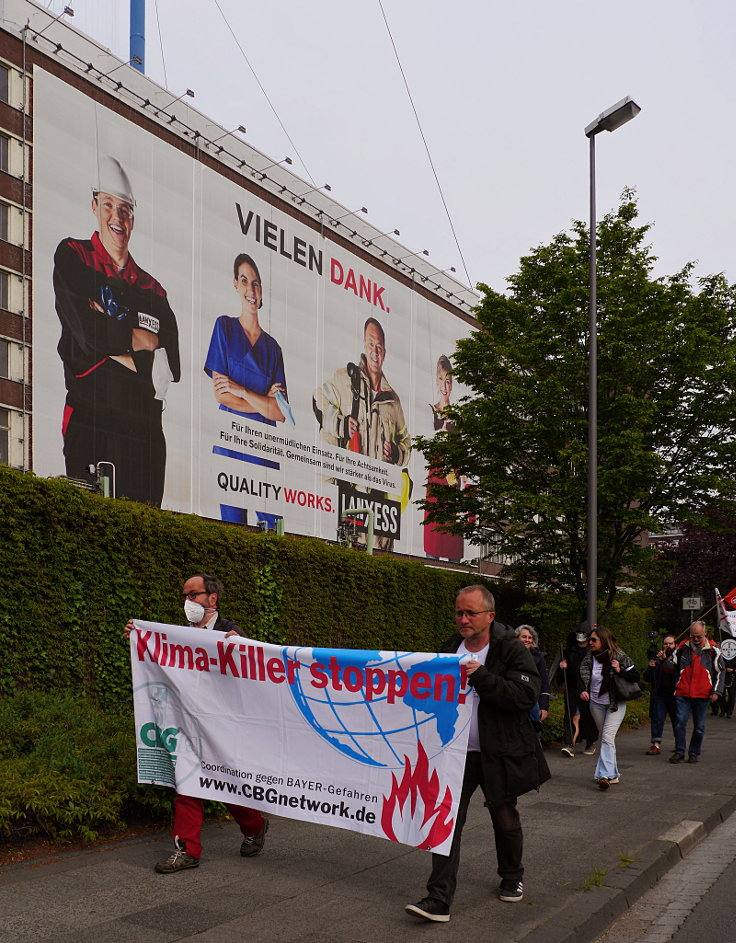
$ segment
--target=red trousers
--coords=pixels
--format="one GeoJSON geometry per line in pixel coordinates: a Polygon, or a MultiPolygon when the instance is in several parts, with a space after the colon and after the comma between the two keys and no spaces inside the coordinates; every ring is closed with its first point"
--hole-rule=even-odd
{"type": "MultiPolygon", "coordinates": [[[[172,832],[174,838],[185,844],[186,853],[196,858],[201,858],[202,848],[200,838],[203,821],[202,799],[181,795],[177,793],[174,800],[174,822],[172,832]]],[[[259,811],[241,806],[226,804],[228,811],[239,826],[242,834],[246,837],[258,834],[264,826],[265,822],[264,818],[259,811]]]]}

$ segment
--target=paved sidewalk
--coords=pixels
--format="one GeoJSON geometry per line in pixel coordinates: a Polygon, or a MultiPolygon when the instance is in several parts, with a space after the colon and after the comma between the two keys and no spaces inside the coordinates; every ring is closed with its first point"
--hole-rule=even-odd
{"type": "Polygon", "coordinates": [[[474,797],[465,831],[458,891],[449,924],[429,924],[405,914],[403,906],[424,896],[429,854],[354,833],[273,817],[264,853],[255,859],[239,858],[240,833],[233,823],[208,825],[205,830],[202,866],[173,876],[153,873],[153,864],[172,849],[167,836],[135,840],[0,869],[0,941],[70,943],[133,941],[140,943],[252,941],[256,943],[417,943],[432,939],[516,943],[588,943],[736,808],[736,721],[708,717],[702,761],[697,765],[667,763],[668,752],[648,758],[648,728],[618,734],[621,783],[603,793],[592,782],[595,757],[564,758],[556,749],[547,754],[554,777],[540,791],[519,800],[526,837],[524,902],[500,903],[494,895],[498,883],[490,823],[479,796],[474,797]]]}
{"type": "Polygon", "coordinates": [[[723,913],[716,908],[711,909],[712,902],[705,896],[718,882],[725,880],[728,884],[729,901],[732,900],[733,874],[728,872],[733,862],[736,845],[736,816],[732,816],[674,866],[655,887],[646,892],[636,904],[612,925],[595,943],[668,943],[680,931],[686,939],[697,939],[697,931],[690,937],[691,929],[686,922],[694,911],[701,920],[704,907],[713,923],[714,930],[703,938],[727,939],[730,933],[723,923],[723,913]]]}

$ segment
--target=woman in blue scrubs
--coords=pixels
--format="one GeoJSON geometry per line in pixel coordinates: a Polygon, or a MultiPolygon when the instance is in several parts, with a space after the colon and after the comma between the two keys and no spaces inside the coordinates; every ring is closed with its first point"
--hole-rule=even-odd
{"type": "Polygon", "coordinates": [[[285,399],[287,394],[282,348],[260,325],[258,313],[263,302],[261,278],[254,259],[242,252],[234,260],[234,287],[240,298],[241,308],[240,317],[220,316],[215,323],[204,370],[213,380],[215,397],[221,409],[241,415],[248,419],[274,425],[285,418],[278,401],[279,395],[285,399]]]}

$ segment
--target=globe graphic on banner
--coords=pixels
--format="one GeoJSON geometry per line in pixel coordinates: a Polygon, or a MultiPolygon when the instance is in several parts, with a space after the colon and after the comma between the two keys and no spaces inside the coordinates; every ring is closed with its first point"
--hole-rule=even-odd
{"type": "Polygon", "coordinates": [[[329,665],[339,665],[339,671],[349,666],[365,671],[374,668],[386,675],[391,672],[405,672],[407,689],[416,673],[440,670],[443,675],[451,677],[456,692],[460,690],[461,674],[458,659],[434,655],[420,660],[412,653],[307,648],[283,650],[288,657],[301,662],[302,670],[296,672],[296,682],[290,687],[295,703],[304,718],[320,737],[344,755],[363,764],[388,768],[404,768],[405,756],[415,754],[417,741],[421,741],[429,759],[439,753],[461,733],[467,722],[460,727],[457,702],[414,697],[409,691],[393,699],[390,714],[384,708],[388,696],[385,690],[366,698],[365,686],[354,692],[328,683],[321,688],[312,683],[309,668],[315,662],[324,667],[324,675],[330,675],[329,665]],[[382,714],[392,718],[389,725],[380,719],[382,714]]]}

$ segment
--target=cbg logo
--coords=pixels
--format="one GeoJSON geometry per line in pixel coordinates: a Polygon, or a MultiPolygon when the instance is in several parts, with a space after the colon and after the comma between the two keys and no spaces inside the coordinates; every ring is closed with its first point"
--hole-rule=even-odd
{"type": "Polygon", "coordinates": [[[154,723],[147,723],[140,728],[140,739],[146,745],[152,747],[161,747],[171,754],[175,752],[177,745],[176,735],[180,732],[178,728],[173,727],[162,730],[159,726],[154,723]]]}

